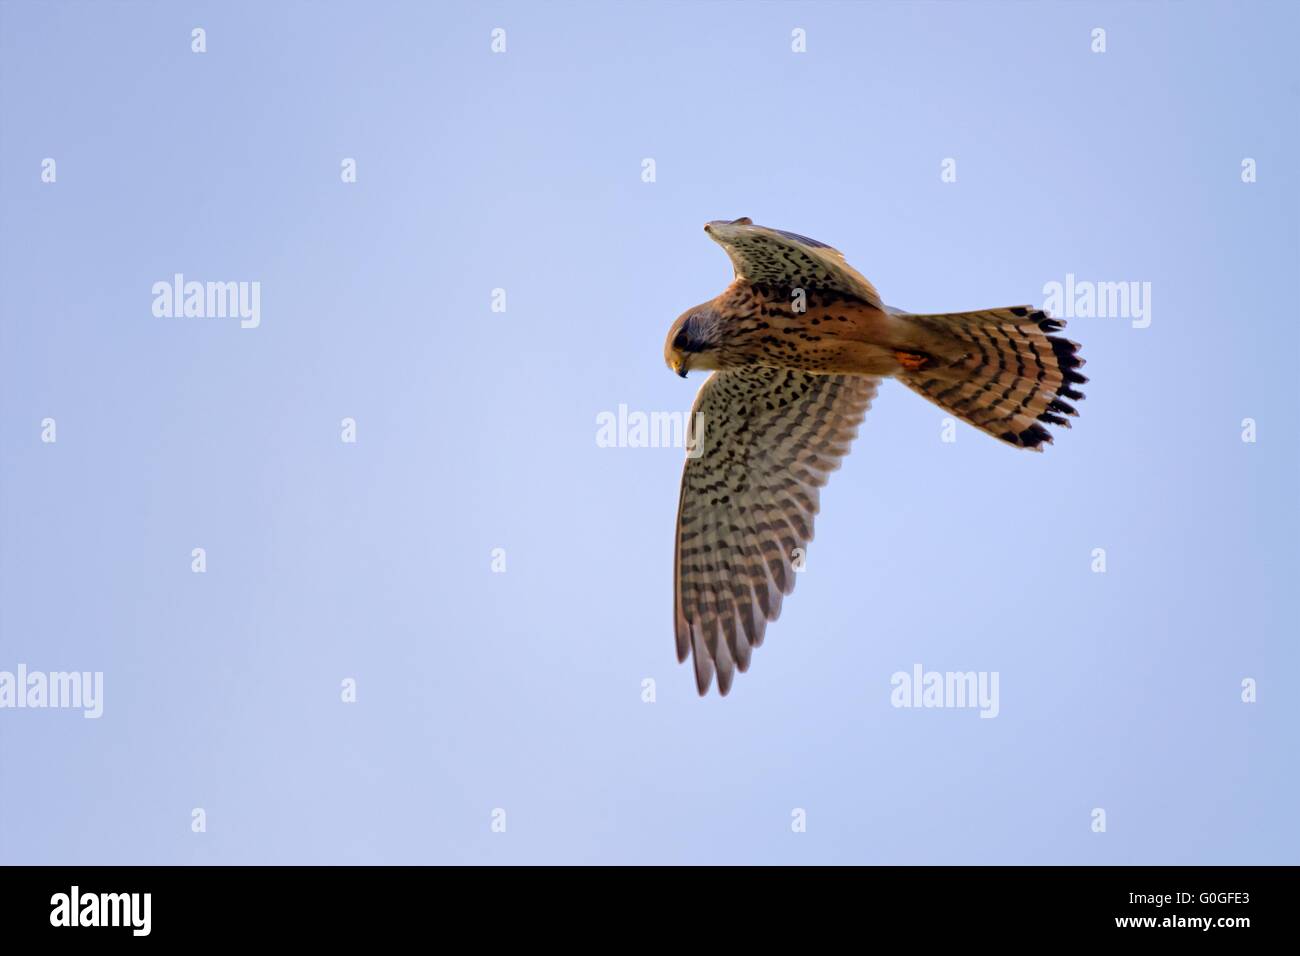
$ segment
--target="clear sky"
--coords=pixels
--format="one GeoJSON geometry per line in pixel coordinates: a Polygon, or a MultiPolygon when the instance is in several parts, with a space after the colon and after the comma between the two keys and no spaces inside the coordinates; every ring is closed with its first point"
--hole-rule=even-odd
{"type": "Polygon", "coordinates": [[[806,863],[1297,863],[1297,359],[1295,287],[1300,258],[1295,4],[1165,3],[35,3],[4,0],[0,19],[0,670],[103,672],[102,717],[67,709],[0,709],[0,863],[763,862],[806,863]],[[663,338],[673,317],[724,288],[732,271],[701,223],[742,216],[837,245],[894,306],[923,312],[1044,302],[1049,282],[1149,282],[1149,326],[1120,315],[1071,319],[1091,379],[1078,421],[1042,456],[1009,449],[962,424],[946,443],[940,410],[887,381],[843,469],[832,478],[799,587],[728,699],[697,699],[690,668],[675,663],[671,623],[673,525],[683,450],[598,446],[597,416],[614,410],[685,412],[702,378],[678,379],[662,365],[663,338]],[[999,712],[892,707],[890,676],[917,666],[998,674],[999,712]],[[153,286],[180,273],[189,281],[260,283],[259,321],[155,316],[153,286]]]}

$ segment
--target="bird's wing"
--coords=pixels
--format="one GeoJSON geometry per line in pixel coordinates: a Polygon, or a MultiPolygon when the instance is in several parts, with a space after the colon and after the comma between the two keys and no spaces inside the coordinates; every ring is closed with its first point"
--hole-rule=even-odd
{"type": "Polygon", "coordinates": [[[695,433],[682,478],[675,552],[675,629],[679,662],[692,653],[699,694],[706,694],[716,668],[720,693],[728,693],[736,670],[747,671],[752,648],[762,643],[766,623],[779,617],[783,595],[793,591],[796,553],[813,539],[813,520],[819,508],[819,490],[846,455],[876,391],[878,379],[860,376],[818,375],[788,370],[748,368],[714,373],[699,391],[692,414],[695,433]]]}
{"type": "Polygon", "coordinates": [[[857,297],[879,308],[883,308],[879,295],[870,282],[847,263],[843,254],[829,245],[789,232],[755,225],[747,218],[732,221],[716,221],[706,224],[705,232],[725,249],[733,264],[736,276],[757,284],[765,284],[788,288],[822,289],[836,291],[857,297]]]}

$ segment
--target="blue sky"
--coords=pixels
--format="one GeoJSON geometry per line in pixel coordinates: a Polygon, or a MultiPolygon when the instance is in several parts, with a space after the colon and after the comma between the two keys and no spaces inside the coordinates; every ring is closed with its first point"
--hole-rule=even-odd
{"type": "Polygon", "coordinates": [[[0,860],[13,863],[1296,863],[1296,551],[1295,322],[1297,235],[1295,6],[1284,4],[630,3],[626,4],[4,3],[0,13],[0,670],[103,672],[105,712],[0,709],[0,860]],[[723,289],[732,271],[701,223],[740,215],[837,245],[895,307],[927,312],[1042,302],[1049,282],[1150,282],[1151,325],[1111,316],[1071,320],[1091,380],[1075,426],[1042,456],[1013,451],[963,425],[944,443],[940,411],[887,381],[843,469],[832,478],[799,587],[729,698],[699,698],[671,638],[672,540],[682,449],[598,447],[597,416],[616,409],[686,412],[702,379],[679,380],[662,365],[663,338],[674,316],[723,289]],[[999,674],[1000,713],[892,708],[890,676],[914,666],[999,674]],[[151,286],[179,272],[196,281],[260,282],[260,324],[153,315],[151,286]]]}

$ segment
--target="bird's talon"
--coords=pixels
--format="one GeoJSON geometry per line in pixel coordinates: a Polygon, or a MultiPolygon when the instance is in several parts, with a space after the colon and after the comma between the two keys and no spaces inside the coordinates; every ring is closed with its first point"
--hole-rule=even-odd
{"type": "Polygon", "coordinates": [[[934,361],[931,356],[921,353],[899,350],[893,352],[895,358],[903,369],[910,372],[920,371],[932,366],[934,361]]]}

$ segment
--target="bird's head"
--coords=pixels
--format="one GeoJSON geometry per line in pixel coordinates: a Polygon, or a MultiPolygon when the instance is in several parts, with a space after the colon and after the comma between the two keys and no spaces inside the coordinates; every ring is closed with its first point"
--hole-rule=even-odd
{"type": "Polygon", "coordinates": [[[686,311],[675,321],[670,329],[665,346],[665,359],[668,366],[680,376],[685,377],[688,371],[694,369],[716,369],[720,367],[718,363],[718,350],[721,344],[720,333],[720,320],[714,308],[715,304],[711,301],[686,311]]]}

